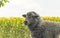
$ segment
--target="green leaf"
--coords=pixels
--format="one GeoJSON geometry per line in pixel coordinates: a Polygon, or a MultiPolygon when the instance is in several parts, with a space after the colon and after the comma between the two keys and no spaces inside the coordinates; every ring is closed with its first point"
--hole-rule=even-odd
{"type": "Polygon", "coordinates": [[[8,0],[4,0],[5,3],[9,1],[8,0]]]}
{"type": "Polygon", "coordinates": [[[4,3],[0,4],[3,6],[4,6],[4,3]]]}

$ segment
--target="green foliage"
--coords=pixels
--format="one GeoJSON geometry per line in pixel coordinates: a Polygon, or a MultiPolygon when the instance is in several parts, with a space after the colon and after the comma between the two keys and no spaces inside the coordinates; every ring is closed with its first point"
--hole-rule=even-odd
{"type": "Polygon", "coordinates": [[[4,6],[5,3],[9,1],[7,0],[0,0],[0,7],[4,6]]]}
{"type": "Polygon", "coordinates": [[[2,17],[4,18],[0,18],[0,38],[30,38],[30,34],[28,30],[28,27],[23,24],[23,20],[25,19],[21,18],[17,18],[19,17],[15,18],[10,17],[12,18],[6,18],[2,17]]]}

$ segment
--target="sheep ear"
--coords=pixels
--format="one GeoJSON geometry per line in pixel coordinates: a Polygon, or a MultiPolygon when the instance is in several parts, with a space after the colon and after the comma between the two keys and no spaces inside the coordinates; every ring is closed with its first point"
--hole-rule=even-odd
{"type": "Polygon", "coordinates": [[[26,14],[21,15],[24,17],[26,17],[26,14]]]}
{"type": "Polygon", "coordinates": [[[39,17],[39,15],[33,15],[33,17],[39,17]]]}
{"type": "Polygon", "coordinates": [[[40,17],[37,15],[33,16],[36,17],[40,17]]]}

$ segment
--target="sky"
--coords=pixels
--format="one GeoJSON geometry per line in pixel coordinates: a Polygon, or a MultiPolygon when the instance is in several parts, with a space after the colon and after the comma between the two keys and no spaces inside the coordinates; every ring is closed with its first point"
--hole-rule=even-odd
{"type": "Polygon", "coordinates": [[[0,17],[9,17],[13,16],[15,17],[18,16],[16,17],[21,16],[24,14],[25,14],[30,11],[34,11],[40,15],[41,16],[60,16],[60,0],[9,0],[9,3],[5,3],[5,6],[1,7],[0,8],[0,17]]]}

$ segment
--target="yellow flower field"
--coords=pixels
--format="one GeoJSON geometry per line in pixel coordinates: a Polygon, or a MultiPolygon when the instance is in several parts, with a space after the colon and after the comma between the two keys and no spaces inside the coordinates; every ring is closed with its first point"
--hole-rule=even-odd
{"type": "MultiPolygon", "coordinates": [[[[23,24],[24,20],[24,18],[22,17],[11,17],[7,18],[5,17],[0,17],[0,38],[30,38],[30,33],[27,26],[23,24]]],[[[44,20],[56,21],[54,22],[60,21],[60,17],[55,17],[51,16],[53,17],[47,16],[42,16],[40,17],[44,20]]]]}

